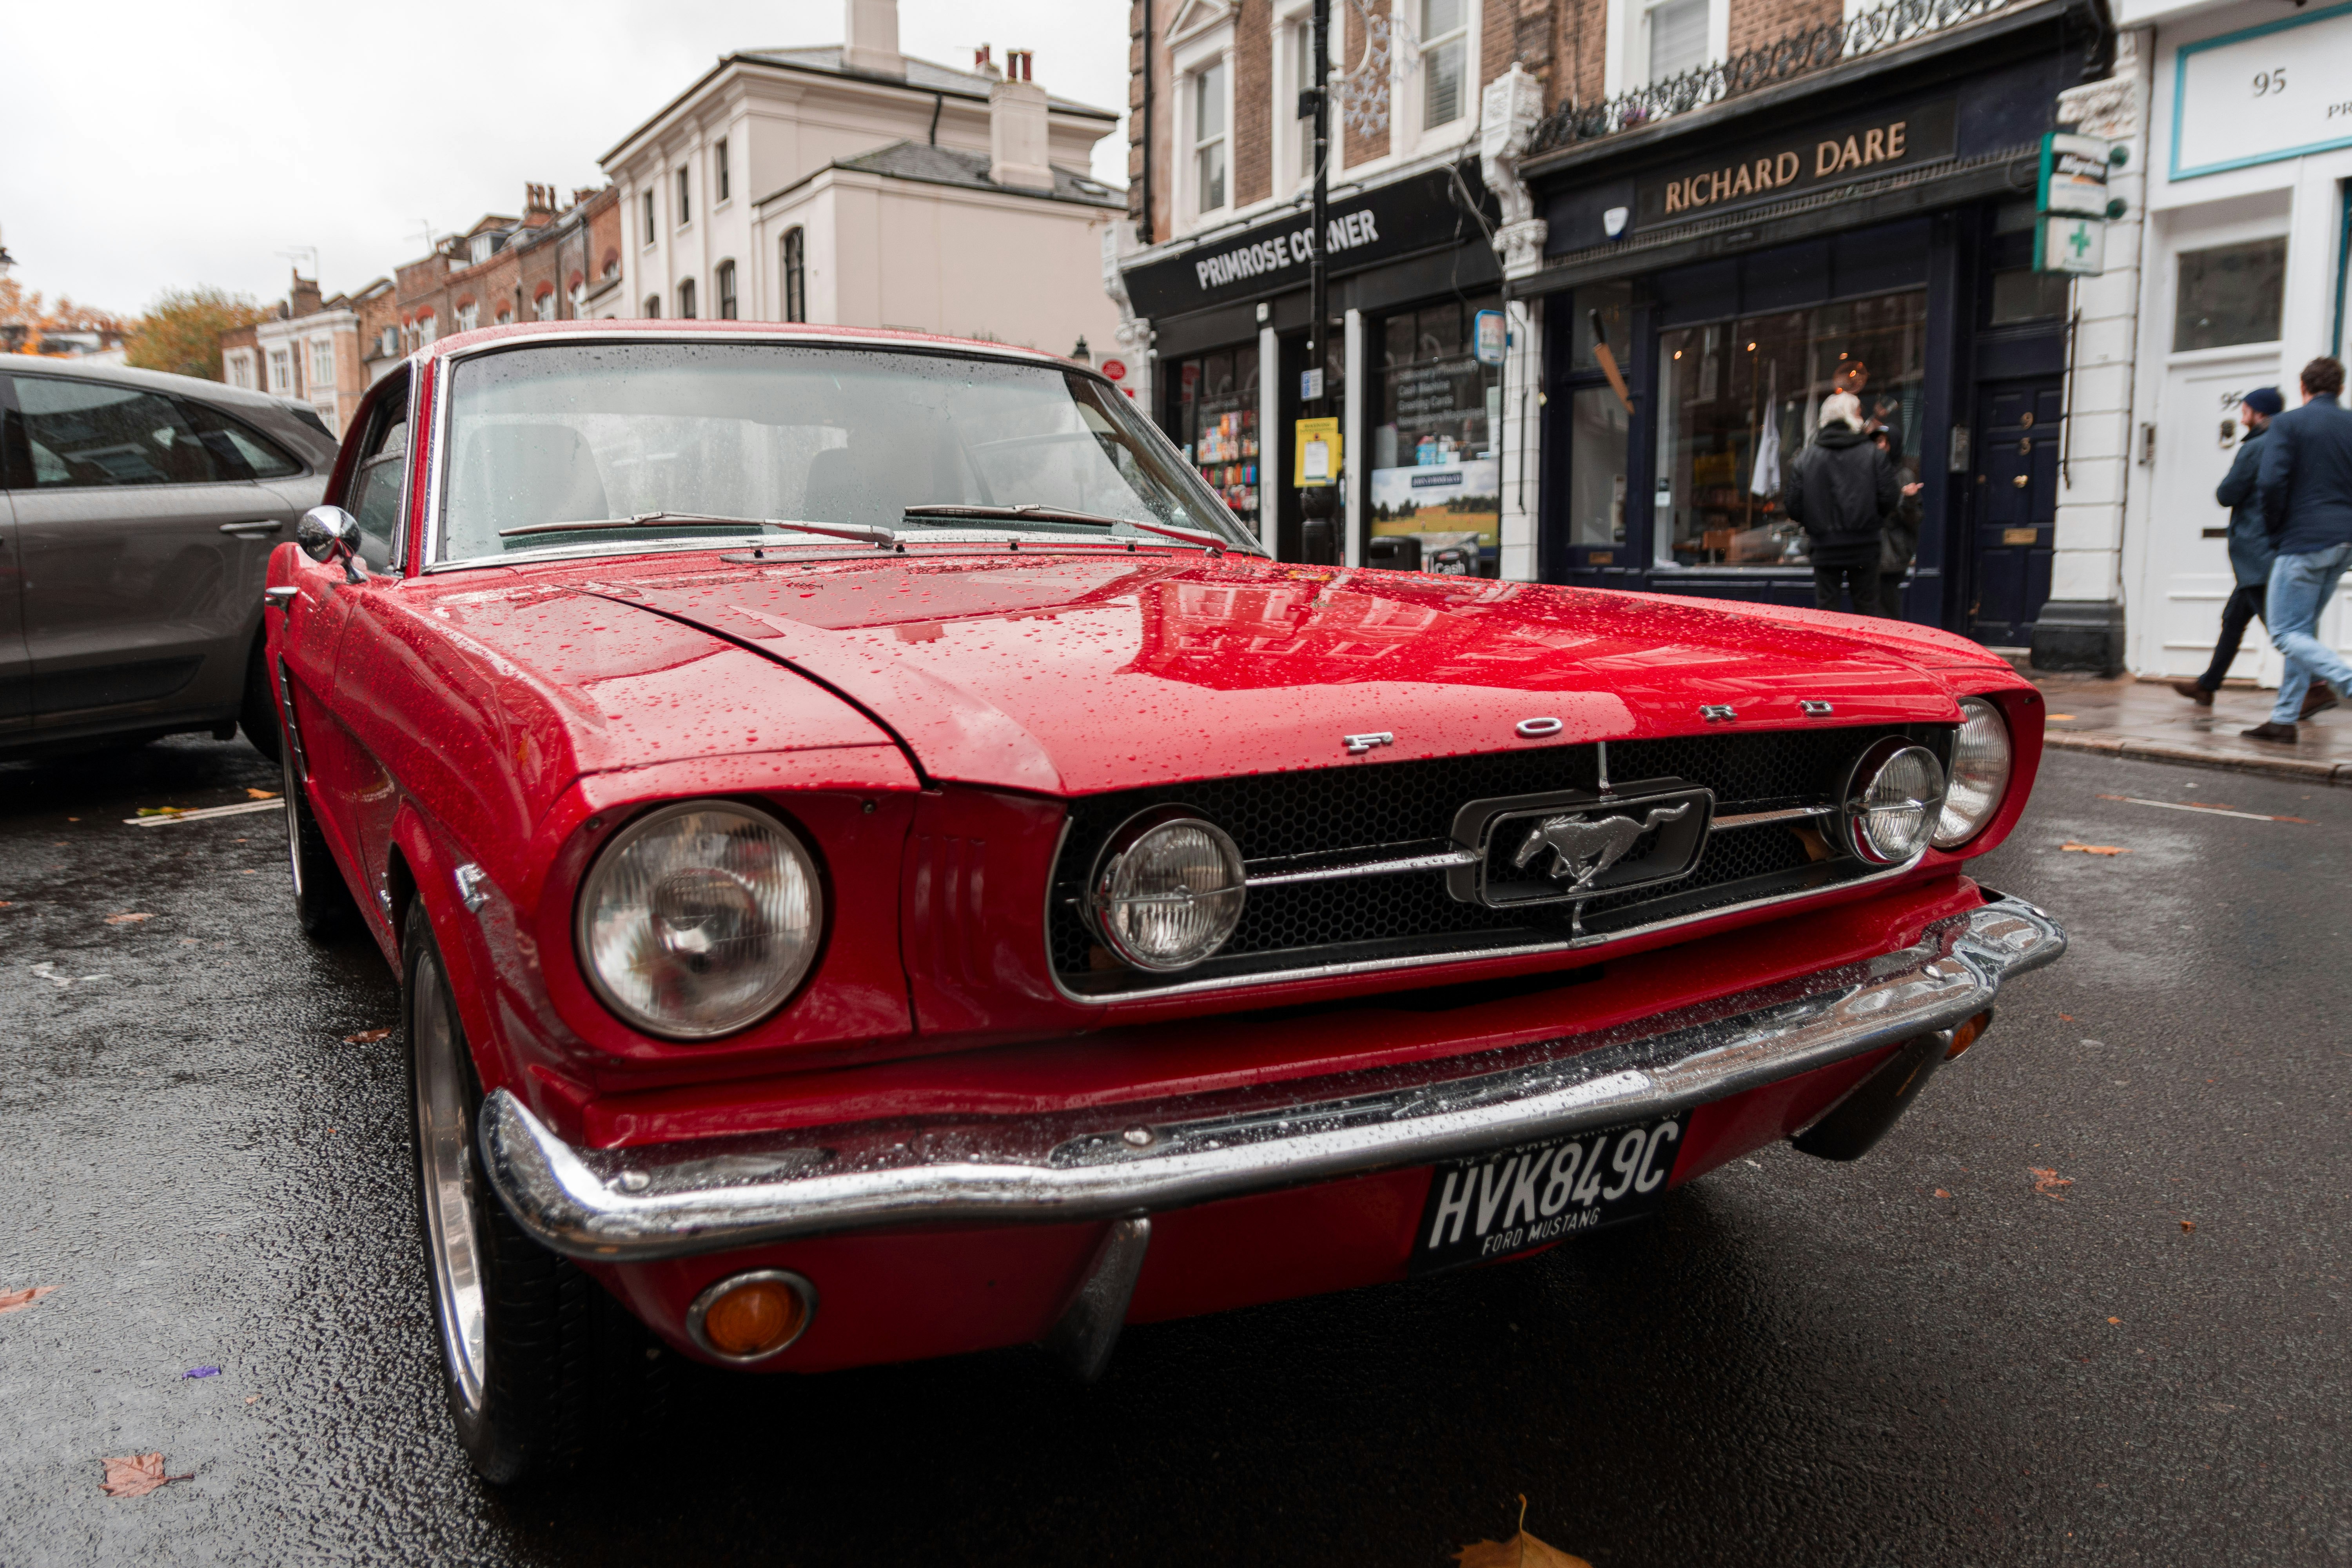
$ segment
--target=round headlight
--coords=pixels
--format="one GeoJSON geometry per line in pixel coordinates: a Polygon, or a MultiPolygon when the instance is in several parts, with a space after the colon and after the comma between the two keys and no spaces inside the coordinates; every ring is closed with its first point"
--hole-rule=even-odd
{"type": "Polygon", "coordinates": [[[1962,721],[1955,739],[1948,785],[1933,843],[1939,848],[1954,848],[1976,836],[1991,818],[2004,798],[2012,768],[2013,748],[2006,721],[1995,705],[1980,697],[1961,698],[1962,721]]]}
{"type": "Polygon", "coordinates": [[[1097,868],[1090,893],[1094,921],[1106,945],[1129,966],[1153,972],[1181,971],[1204,961],[1228,940],[1240,921],[1245,894],[1244,864],[1233,838],[1213,824],[1168,807],[1135,818],[1112,837],[1097,868]]]}
{"type": "Polygon", "coordinates": [[[1910,859],[1925,848],[1939,817],[1944,789],[1943,771],[1935,755],[1925,748],[1887,738],[1868,748],[1853,771],[1843,803],[1852,848],[1865,860],[1890,866],[1910,859]]]}
{"type": "Polygon", "coordinates": [[[822,895],[813,859],[794,834],[763,813],[727,802],[705,801],[664,807],[630,823],[605,846],[583,884],[577,905],[577,941],[585,973],[598,997],[625,1022],[656,1036],[704,1040],[744,1028],[774,1010],[793,991],[814,962],[822,929],[822,895]]]}

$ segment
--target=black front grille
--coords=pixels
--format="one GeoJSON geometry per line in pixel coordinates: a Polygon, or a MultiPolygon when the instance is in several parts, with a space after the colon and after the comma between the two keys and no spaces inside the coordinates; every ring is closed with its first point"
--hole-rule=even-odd
{"type": "MultiPolygon", "coordinates": [[[[1457,811],[1473,800],[1597,787],[1598,749],[1580,744],[1458,758],[1367,763],[1317,771],[1223,779],[1074,801],[1055,874],[1047,931],[1054,967],[1074,989],[1098,995],[1361,959],[1453,953],[1570,939],[1576,911],[1567,903],[1501,910],[1452,898],[1442,872],[1412,873],[1253,888],[1239,929],[1215,958],[1177,977],[1142,976],[1116,966],[1099,947],[1081,910],[1085,884],[1108,836],[1139,811],[1180,803],[1226,829],[1249,862],[1378,849],[1392,855],[1446,847],[1457,811]]],[[[1890,727],[1714,734],[1611,744],[1607,768],[1614,788],[1671,777],[1710,789],[1718,816],[1828,802],[1859,752],[1883,735],[1904,734],[1947,756],[1951,731],[1943,727],[1890,727]]],[[[1822,842],[1783,826],[1711,832],[1699,860],[1685,877],[1584,901],[1581,931],[1596,936],[1783,890],[1791,896],[1861,870],[1853,859],[1822,858],[1822,842]]],[[[1655,843],[1654,832],[1635,844],[1623,863],[1637,863],[1655,843]]]]}

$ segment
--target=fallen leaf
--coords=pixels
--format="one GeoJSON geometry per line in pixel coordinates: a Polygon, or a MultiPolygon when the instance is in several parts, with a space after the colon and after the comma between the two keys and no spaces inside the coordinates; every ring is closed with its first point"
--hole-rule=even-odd
{"type": "Polygon", "coordinates": [[[2193,1233],[2196,1228],[2196,1221],[2184,1219],[2179,1222],[2183,1233],[2193,1233]]]}
{"type": "Polygon", "coordinates": [[[219,1374],[221,1369],[215,1366],[200,1366],[187,1370],[182,1374],[183,1380],[209,1378],[219,1374]]]}
{"type": "Polygon", "coordinates": [[[1948,1199],[1951,1197],[1951,1194],[1947,1190],[1939,1187],[1934,1191],[1934,1196],[1939,1199],[1948,1199]]]}
{"type": "Polygon", "coordinates": [[[2074,721],[2076,716],[2071,714],[2053,713],[2048,716],[2051,721],[2074,721]]]}
{"type": "Polygon", "coordinates": [[[14,1290],[0,1290],[0,1315],[26,1308],[41,1297],[53,1292],[58,1287],[38,1287],[14,1290]]]}
{"type": "Polygon", "coordinates": [[[102,1458],[106,1475],[100,1486],[107,1494],[118,1498],[129,1498],[145,1495],[172,1481],[194,1479],[194,1471],[173,1476],[165,1473],[163,1455],[160,1452],[126,1457],[102,1458]]]}
{"type": "Polygon", "coordinates": [[[174,816],[183,815],[185,809],[173,806],[137,808],[136,815],[141,817],[174,816]]]}
{"type": "Polygon", "coordinates": [[[2119,1325],[2121,1321],[2119,1317],[2111,1316],[2105,1321],[2112,1325],[2119,1325]]]}
{"type": "Polygon", "coordinates": [[[2098,856],[2110,857],[2131,853],[2129,849],[2119,847],[2092,845],[2069,841],[2061,846],[2062,851],[2075,851],[2098,856]]]}
{"type": "Polygon", "coordinates": [[[373,1043],[388,1038],[393,1030],[387,1026],[362,1031],[342,1038],[344,1044],[365,1044],[373,1043]]]}
{"type": "Polygon", "coordinates": [[[2040,1168],[2029,1168],[2033,1178],[2033,1186],[2038,1194],[2050,1196],[2059,1201],[2063,1201],[2063,1194],[2056,1189],[2074,1184],[2073,1179],[2060,1177],[2054,1169],[2040,1168]]]}
{"type": "Polygon", "coordinates": [[[245,1403],[249,1405],[257,1402],[260,1395],[256,1394],[246,1397],[245,1403]]]}
{"type": "Polygon", "coordinates": [[[249,798],[256,800],[264,800],[279,798],[278,792],[247,786],[247,793],[249,798]]]}
{"type": "Polygon", "coordinates": [[[2057,1016],[2061,1021],[2071,1022],[2076,1021],[2074,1016],[2065,1015],[2062,1014],[2057,1016]]]}
{"type": "Polygon", "coordinates": [[[155,918],[151,912],[124,912],[105,917],[105,923],[110,926],[116,926],[141,922],[155,918]]]}
{"type": "Polygon", "coordinates": [[[1519,1530],[1509,1542],[1478,1541],[1461,1549],[1454,1554],[1462,1568],[1592,1568],[1589,1562],[1551,1546],[1527,1533],[1523,1528],[1527,1500],[1522,1493],[1519,1530]]]}

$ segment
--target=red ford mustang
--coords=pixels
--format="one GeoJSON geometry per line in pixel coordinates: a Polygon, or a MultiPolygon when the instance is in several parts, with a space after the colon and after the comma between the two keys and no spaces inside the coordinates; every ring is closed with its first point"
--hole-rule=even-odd
{"type": "Polygon", "coordinates": [[[589,1381],[644,1374],[640,1321],[675,1352],[722,1365],[801,1373],[1042,1341],[1091,1375],[1123,1326],[1517,1257],[1655,1208],[1666,1191],[1776,1139],[1833,1159],[1860,1155],[1980,1033],[2003,980],[2063,951],[2054,921],[1963,874],[2019,817],[2042,747],[2038,693],[1973,644],[1925,628],[1804,612],[1272,562],[1110,383],[1051,356],[903,334],[668,321],[497,329],[439,342],[369,395],[321,507],[272,562],[268,653],[282,716],[294,894],[306,931],[362,921],[402,978],[422,1220],[453,1417],[480,1473],[510,1480],[576,1451],[589,1381]]]}

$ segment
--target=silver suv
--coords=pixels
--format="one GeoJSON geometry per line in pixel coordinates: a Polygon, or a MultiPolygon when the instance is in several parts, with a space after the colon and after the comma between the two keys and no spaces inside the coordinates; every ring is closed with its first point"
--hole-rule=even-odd
{"type": "Polygon", "coordinates": [[[133,743],[176,731],[209,731],[225,740],[238,724],[263,752],[277,757],[278,734],[262,678],[260,616],[268,554],[322,495],[338,445],[308,406],[196,378],[27,357],[0,363],[0,756],[100,742],[133,743]]]}

